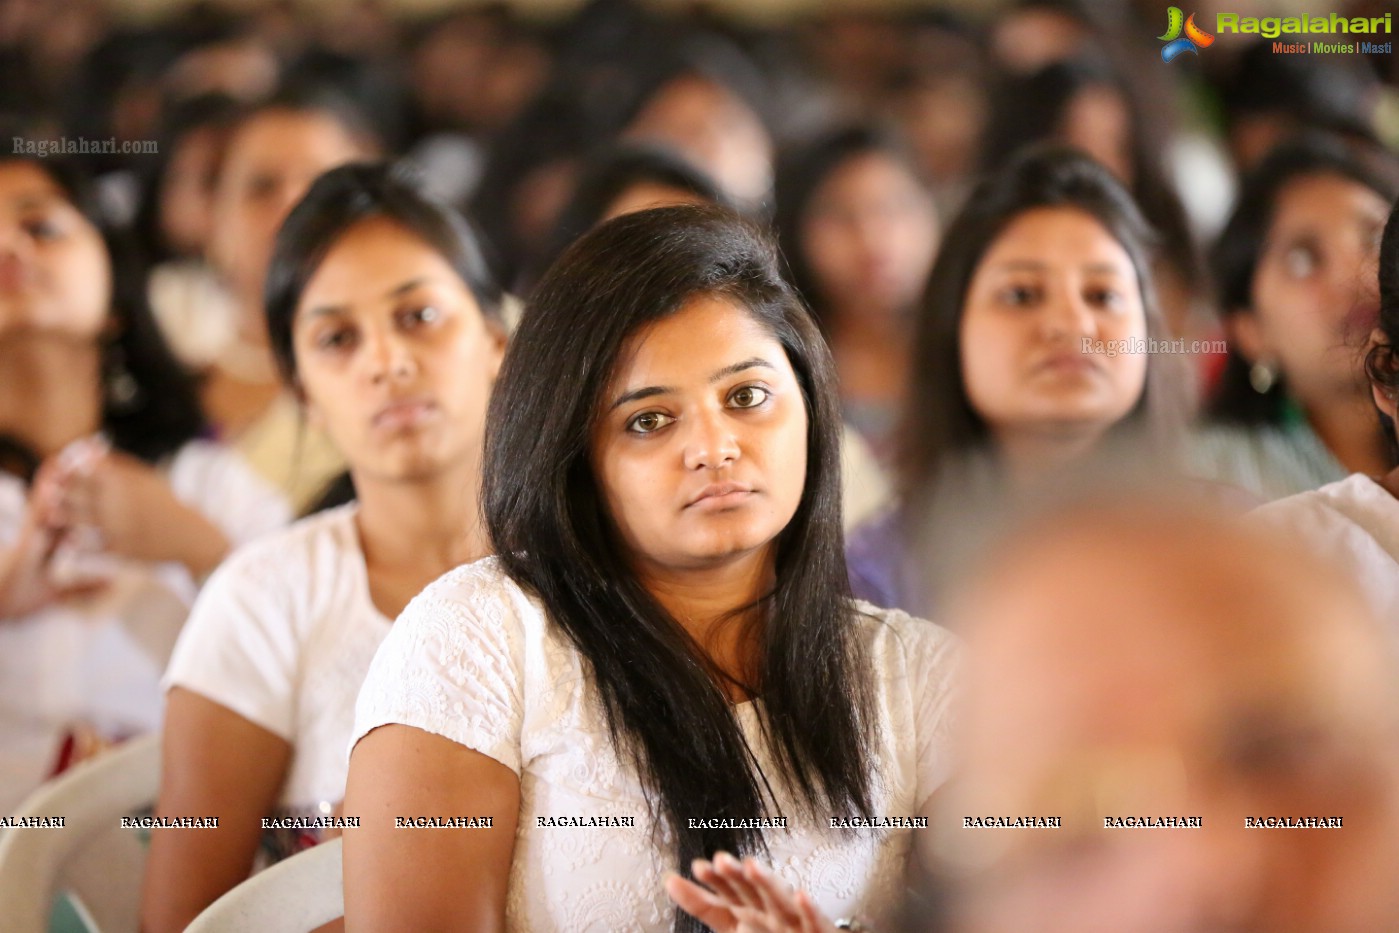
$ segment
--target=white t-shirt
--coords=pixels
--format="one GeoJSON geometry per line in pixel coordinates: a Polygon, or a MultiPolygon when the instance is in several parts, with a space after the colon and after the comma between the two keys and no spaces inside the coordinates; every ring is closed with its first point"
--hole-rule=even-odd
{"type": "Polygon", "coordinates": [[[1266,504],[1249,513],[1254,520],[1294,533],[1308,546],[1352,569],[1371,604],[1382,620],[1399,622],[1399,500],[1367,475],[1354,474],[1343,480],[1266,504]]]}
{"type": "Polygon", "coordinates": [[[343,798],[347,768],[346,750],[354,719],[354,701],[373,656],[392,624],[372,603],[364,558],[355,521],[356,503],[314,515],[237,551],[211,576],[194,608],[166,673],[165,687],[179,686],[209,698],[294,746],[279,808],[292,811],[315,809],[326,812],[343,798]]]}
{"type": "MultiPolygon", "coordinates": [[[[85,564],[111,582],[95,599],[62,601],[0,625],[0,812],[8,812],[42,781],[55,763],[65,731],[76,722],[86,723],[113,739],[157,729],[162,707],[159,679],[200,585],[179,562],[153,564],[100,555],[85,564]]],[[[291,516],[285,499],[254,475],[234,452],[213,442],[193,441],[180,448],[162,467],[175,497],[202,513],[236,545],[285,525],[291,516]]],[[[15,477],[0,474],[0,547],[12,543],[26,512],[26,486],[15,477]]]]}
{"type": "MultiPolygon", "coordinates": [[[[669,931],[674,914],[662,887],[662,873],[673,865],[668,826],[655,833],[637,772],[616,754],[583,659],[565,635],[548,622],[541,605],[504,573],[498,560],[488,558],[449,572],[412,600],[381,647],[366,678],[356,709],[354,739],[383,724],[402,723],[437,734],[496,759],[519,775],[521,802],[507,904],[508,929],[521,931],[669,931]],[[539,827],[536,817],[634,817],[634,828],[539,827]]],[[[953,637],[945,630],[902,613],[858,604],[858,623],[873,663],[878,773],[872,793],[874,816],[911,817],[930,813],[930,797],[948,775],[953,637]]],[[[788,829],[766,832],[773,868],[788,881],[805,889],[830,917],[857,914],[884,920],[899,900],[914,838],[910,829],[856,830],[830,828],[828,816],[806,821],[786,789],[775,785],[779,813],[788,816],[788,829]]],[[[762,740],[752,702],[736,707],[737,718],[766,775],[780,774],[762,740]]]]}

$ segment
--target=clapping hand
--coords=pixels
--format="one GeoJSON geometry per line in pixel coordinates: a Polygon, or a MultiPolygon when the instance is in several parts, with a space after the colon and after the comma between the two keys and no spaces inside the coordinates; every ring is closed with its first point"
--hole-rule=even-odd
{"type": "Polygon", "coordinates": [[[65,526],[84,531],[107,553],[138,561],[179,561],[198,576],[210,571],[227,552],[228,542],[223,533],[201,514],[178,499],[160,471],[130,455],[110,448],[105,442],[95,439],[72,445],[59,455],[64,478],[57,516],[65,526]]]}
{"type": "Polygon", "coordinates": [[[679,907],[719,933],[835,933],[836,928],[812,903],[804,892],[796,891],[750,858],[739,861],[728,853],[719,852],[712,861],[697,859],[692,866],[694,882],[672,873],[665,881],[666,892],[679,907]]]}
{"type": "Polygon", "coordinates": [[[31,489],[26,510],[16,537],[8,546],[0,549],[0,620],[16,619],[65,598],[91,595],[106,585],[100,580],[61,581],[53,574],[55,559],[61,547],[70,539],[71,529],[62,517],[62,502],[68,471],[66,465],[54,459],[41,467],[31,489]]]}

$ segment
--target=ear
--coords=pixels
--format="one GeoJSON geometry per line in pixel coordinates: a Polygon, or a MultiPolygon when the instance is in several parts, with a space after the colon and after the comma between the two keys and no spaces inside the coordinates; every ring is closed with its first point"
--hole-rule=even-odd
{"type": "MultiPolygon", "coordinates": [[[[1399,391],[1371,381],[1372,398],[1378,410],[1392,420],[1396,420],[1396,411],[1399,407],[1395,397],[1399,395],[1399,391]]],[[[1394,372],[1395,361],[1393,348],[1389,347],[1388,342],[1381,328],[1376,328],[1371,332],[1369,347],[1385,346],[1388,351],[1384,356],[1389,369],[1394,372]]]]}
{"type": "Polygon", "coordinates": [[[1272,360],[1275,356],[1265,337],[1257,314],[1250,309],[1237,309],[1232,313],[1224,316],[1224,327],[1230,343],[1238,348],[1241,355],[1250,363],[1272,360]]]}
{"type": "Polygon", "coordinates": [[[498,377],[508,343],[508,336],[505,326],[491,321],[487,321],[488,359],[489,381],[493,385],[498,377]]]}

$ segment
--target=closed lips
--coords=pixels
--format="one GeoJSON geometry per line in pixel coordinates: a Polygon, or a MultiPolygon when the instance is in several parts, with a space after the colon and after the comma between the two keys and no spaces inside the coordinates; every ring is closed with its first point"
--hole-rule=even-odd
{"type": "Polygon", "coordinates": [[[433,411],[436,407],[434,402],[427,400],[406,400],[392,403],[379,410],[373,417],[373,423],[377,426],[382,425],[405,424],[414,422],[433,411]]]}
{"type": "Polygon", "coordinates": [[[751,487],[742,484],[730,482],[726,483],[712,484],[707,486],[687,502],[687,507],[697,504],[705,500],[735,494],[744,494],[753,492],[751,487]]]}

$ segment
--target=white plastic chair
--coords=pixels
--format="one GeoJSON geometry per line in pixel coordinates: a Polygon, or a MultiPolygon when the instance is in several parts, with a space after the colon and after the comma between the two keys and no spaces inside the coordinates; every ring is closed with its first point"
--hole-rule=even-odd
{"type": "Polygon", "coordinates": [[[28,817],[65,816],[64,828],[0,828],[0,923],[7,933],[46,933],[54,901],[59,894],[67,892],[81,920],[95,933],[131,933],[138,928],[141,883],[147,851],[138,831],[120,827],[120,817],[154,804],[158,789],[160,765],[159,736],[154,734],[127,741],[44,784],[28,797],[12,815],[28,817]]]}
{"type": "Polygon", "coordinates": [[[222,896],[199,915],[186,929],[185,933],[306,933],[343,916],[342,839],[336,838],[284,860],[255,875],[222,896]]]}

